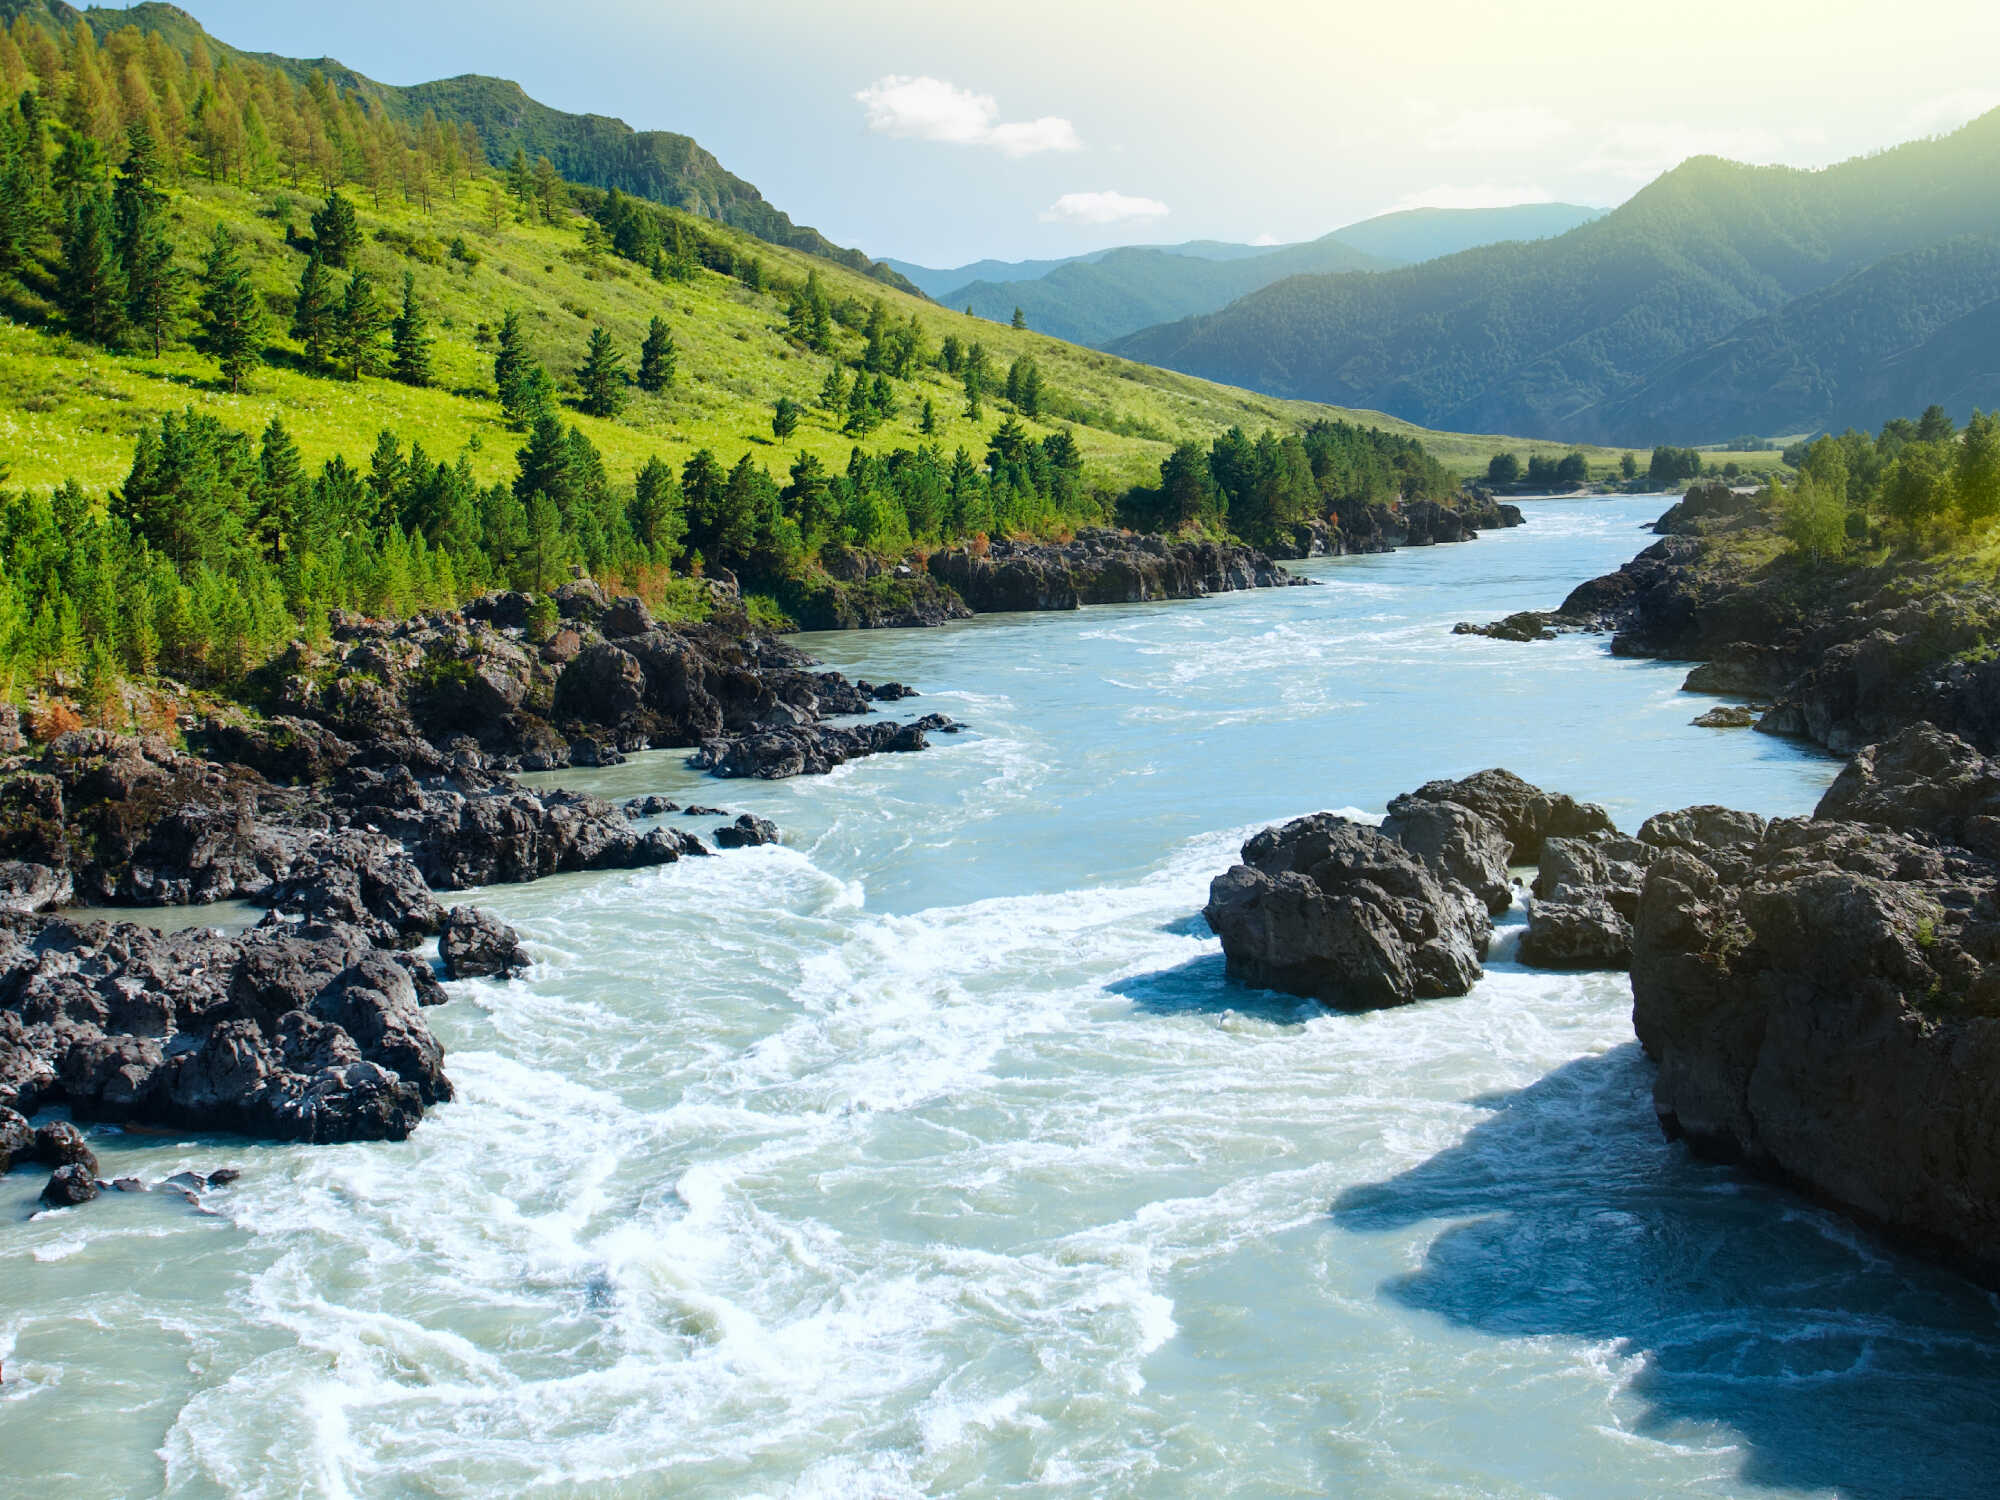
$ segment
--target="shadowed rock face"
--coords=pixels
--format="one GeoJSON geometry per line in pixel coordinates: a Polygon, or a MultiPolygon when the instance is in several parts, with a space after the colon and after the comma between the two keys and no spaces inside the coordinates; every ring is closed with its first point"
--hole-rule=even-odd
{"type": "Polygon", "coordinates": [[[977,613],[1066,610],[1085,605],[1199,597],[1219,592],[1307,583],[1249,547],[1213,542],[1178,541],[1089,528],[1067,543],[994,542],[983,554],[963,547],[933,553],[927,565],[933,578],[954,590],[977,613]]]}
{"type": "Polygon", "coordinates": [[[1813,819],[1778,819],[1751,841],[1709,845],[1690,838],[1664,850],[1647,871],[1633,931],[1634,1023],[1641,1042],[1659,1065],[1654,1102],[1663,1127],[1701,1152],[1773,1174],[1906,1239],[1951,1257],[1988,1281],[2000,1281],[2000,916],[1995,900],[2000,863],[1947,839],[1984,834],[1987,799],[2000,770],[1951,738],[1921,727],[1861,756],[1826,795],[1813,819]]]}
{"type": "Polygon", "coordinates": [[[1329,814],[1316,814],[1258,834],[1243,846],[1243,862],[1214,879],[1205,916],[1222,943],[1230,974],[1249,983],[1314,998],[1339,1009],[1363,1009],[1464,993],[1479,976],[1492,927],[1483,901],[1464,886],[1435,874],[1423,861],[1380,831],[1329,814]]]}
{"type": "Polygon", "coordinates": [[[439,1045],[422,1020],[417,986],[407,965],[373,947],[362,933],[345,927],[264,927],[236,939],[193,930],[166,937],[136,926],[14,918],[0,934],[0,1106],[26,1114],[59,1102],[80,1119],[143,1123],[316,1142],[406,1137],[427,1106],[452,1097],[439,1045]]]}

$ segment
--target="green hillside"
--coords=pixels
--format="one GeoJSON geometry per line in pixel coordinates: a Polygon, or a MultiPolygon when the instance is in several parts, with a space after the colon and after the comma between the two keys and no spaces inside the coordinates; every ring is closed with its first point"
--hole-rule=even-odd
{"type": "MultiPolygon", "coordinates": [[[[1819,171],[1752,167],[1700,157],[1668,173],[1612,213],[1552,240],[1487,247],[1381,275],[1298,277],[1247,296],[1223,311],[1140,332],[1110,346],[1121,354],[1284,395],[1381,409],[1432,426],[1526,431],[1577,438],[1643,443],[1654,435],[1641,414],[1621,417],[1617,403],[1669,362],[1702,350],[1734,330],[1885,259],[1934,246],[1957,235],[2000,233],[2000,199],[1990,188],[2000,170],[2000,111],[1947,137],[1917,142],[1819,171]]],[[[1752,430],[1782,430],[1782,402],[1756,408],[1752,430]]]]}
{"type": "Polygon", "coordinates": [[[532,160],[545,155],[567,181],[633,194],[741,229],[768,242],[822,256],[908,290],[901,278],[857,250],[836,246],[815,230],[796,224],[690,137],[663,131],[640,132],[612,117],[563,113],[538,103],[511,81],[471,74],[407,87],[380,84],[330,58],[302,59],[242,52],[212,37],[186,11],[154,0],[124,8],[94,6],[81,12],[60,0],[0,0],[0,20],[23,16],[48,21],[64,31],[81,19],[101,41],[129,27],[155,33],[184,56],[200,46],[212,59],[276,70],[302,88],[317,74],[345,93],[380,109],[387,118],[405,126],[420,126],[428,113],[447,125],[469,124],[477,131],[477,148],[491,166],[504,166],[518,149],[532,160]]]}
{"type": "MultiPolygon", "coordinates": [[[[130,29],[59,33],[18,17],[0,45],[0,456],[16,489],[0,493],[0,697],[76,705],[106,723],[180,713],[151,686],[158,678],[237,691],[293,639],[321,636],[334,609],[398,617],[506,586],[544,596],[575,567],[670,612],[706,612],[705,576],[733,573],[754,618],[828,625],[904,619],[935,609],[925,573],[887,566],[937,548],[1114,523],[1267,536],[1362,505],[1444,496],[1511,439],[1422,433],[1401,422],[1253,395],[946,310],[840,264],[626,194],[567,183],[546,163],[494,173],[445,129],[399,123],[362,96],[130,29]]],[[[1586,462],[1608,474],[1622,455],[1598,450],[1586,462]]]]}

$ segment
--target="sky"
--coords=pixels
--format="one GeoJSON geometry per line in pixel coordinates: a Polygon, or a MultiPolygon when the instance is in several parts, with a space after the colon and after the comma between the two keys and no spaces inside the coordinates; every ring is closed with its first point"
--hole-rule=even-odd
{"type": "Polygon", "coordinates": [[[336,58],[373,78],[400,85],[472,71],[514,78],[545,104],[691,135],[780,208],[841,244],[928,265],[1075,254],[1107,245],[1210,239],[1277,243],[1308,239],[1385,210],[1558,200],[1611,207],[1691,154],[1812,167],[1952,128],[2000,103],[2000,4],[1992,0],[1594,0],[1399,0],[1362,5],[1291,0],[1011,0],[1005,7],[942,5],[930,0],[482,0],[179,0],[216,36],[242,48],[336,58]]]}

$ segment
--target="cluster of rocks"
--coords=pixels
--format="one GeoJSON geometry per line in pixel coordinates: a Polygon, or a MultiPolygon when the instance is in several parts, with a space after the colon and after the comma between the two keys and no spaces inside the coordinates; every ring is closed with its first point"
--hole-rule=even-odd
{"type": "Polygon", "coordinates": [[[208,1173],[183,1171],[153,1185],[129,1175],[108,1181],[101,1179],[99,1161],[74,1123],[58,1119],[34,1128],[18,1110],[0,1105],[0,1176],[17,1168],[39,1165],[53,1170],[39,1197],[48,1207],[70,1207],[93,1200],[105,1191],[138,1192],[164,1191],[198,1205],[200,1192],[211,1187],[225,1187],[240,1179],[239,1170],[225,1167],[208,1173]]]}
{"type": "Polygon", "coordinates": [[[882,721],[850,726],[812,725],[771,729],[748,735],[705,742],[689,759],[689,765],[723,778],[781,779],[804,774],[823,774],[852,759],[874,754],[915,752],[929,747],[929,733],[959,733],[963,726],[943,714],[932,714],[904,723],[882,721]]]}
{"type": "MultiPolygon", "coordinates": [[[[1616,571],[1581,584],[1553,611],[1520,613],[1490,624],[1460,623],[1454,630],[1512,640],[1544,639],[1566,629],[1606,633],[1616,655],[1698,662],[1684,682],[1688,690],[1757,700],[1753,726],[1768,733],[1805,738],[1845,754],[1919,723],[1934,724],[1989,752],[2000,750],[2000,659],[1991,648],[2000,637],[2000,592],[1921,559],[1813,568],[1792,560],[1771,561],[1778,521],[1766,498],[1718,484],[1693,488],[1654,524],[1661,537],[1616,571]]],[[[1740,711],[1718,722],[1718,727],[1739,727],[1740,711]]]]}
{"type": "Polygon", "coordinates": [[[1068,542],[1046,543],[998,540],[980,547],[952,547],[932,554],[927,563],[931,576],[954,591],[977,613],[1072,610],[1084,605],[1202,597],[1219,592],[1303,584],[1309,581],[1288,572],[1260,551],[1232,543],[1180,540],[1092,527],[1068,542]]]}
{"type": "Polygon", "coordinates": [[[1480,976],[1492,937],[1492,918],[1513,902],[1510,864],[1537,859],[1551,842],[1606,836],[1615,831],[1603,809],[1539,790],[1504,770],[1489,770],[1461,780],[1433,782],[1395,799],[1379,829],[1323,812],[1257,834],[1243,846],[1241,863],[1214,879],[1205,915],[1222,942],[1229,973],[1250,983],[1306,996],[1340,1008],[1372,1008],[1465,993],[1480,976]]]}
{"type": "Polygon", "coordinates": [[[700,746],[768,732],[810,729],[826,718],[870,714],[875,703],[911,695],[900,683],[872,688],[820,669],[802,652],[732,621],[660,623],[636,597],[608,598],[588,579],[555,590],[561,623],[538,644],[529,635],[530,595],[492,593],[459,610],[392,623],[348,617],[337,620],[331,649],[321,652],[296,643],[264,672],[269,720],[252,725],[215,723],[202,736],[206,751],[282,782],[320,782],[353,764],[406,766],[415,774],[527,771],[616,764],[634,749],[700,746]]]}
{"type": "MultiPolygon", "coordinates": [[[[819,722],[912,695],[902,684],[856,685],[769,639],[657,625],[636,599],[608,600],[581,582],[558,592],[564,625],[536,651],[525,642],[526,596],[492,595],[462,613],[389,625],[342,619],[326,655],[295,648],[269,672],[276,717],[214,719],[191,735],[196,754],[159,739],[80,730],[0,761],[0,1106],[24,1113],[65,1105],[74,1118],[218,1130],[305,1141],[400,1138],[451,1088],[421,1008],[446,998],[431,965],[410,951],[433,936],[447,978],[515,975],[528,963],[517,933],[485,911],[441,903],[437,894],[567,872],[639,868],[712,852],[692,831],[653,825],[587,793],[523,787],[504,767],[610,762],[632,746],[671,739],[732,774],[795,775],[878,750],[917,750],[947,719],[841,728],[819,722]],[[243,899],[269,909],[257,927],[239,936],[80,922],[45,914],[66,903],[151,906],[207,903],[243,899]],[[790,757],[766,747],[770,736],[804,747],[790,757]]],[[[717,848],[775,843],[776,827],[748,814],[715,829],[717,848]]]]}
{"type": "Polygon", "coordinates": [[[1708,805],[1657,815],[1624,837],[1598,807],[1552,797],[1501,771],[1427,786],[1396,800],[1380,830],[1321,813],[1259,834],[1243,847],[1244,863],[1214,880],[1207,912],[1235,976],[1350,1008],[1463,993],[1478,976],[1494,912],[1508,899],[1508,865],[1536,864],[1521,962],[1544,967],[1630,969],[1637,1037],[1656,1064],[1655,1107],[1663,1129],[1704,1156],[1748,1166],[2000,1283],[2000,764],[1960,738],[1922,724],[1857,754],[1808,818],[1773,819],[1708,805]]]}

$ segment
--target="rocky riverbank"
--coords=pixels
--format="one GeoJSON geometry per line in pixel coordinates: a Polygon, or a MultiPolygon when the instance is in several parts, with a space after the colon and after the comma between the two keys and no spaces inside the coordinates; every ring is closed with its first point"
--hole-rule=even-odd
{"type": "Polygon", "coordinates": [[[1544,639],[1566,629],[1607,633],[1616,655],[1699,662],[1685,682],[1688,689],[1758,700],[1757,729],[1801,737],[1845,754],[1922,721],[1940,726],[1991,752],[2000,746],[2000,592],[1930,559],[1895,558],[1878,564],[1813,566],[1789,554],[1767,501],[1717,485],[1689,491],[1653,527],[1661,538],[1615,572],[1581,584],[1554,611],[1521,613],[1490,624],[1461,623],[1457,631],[1511,640],[1544,639]]]}
{"type": "Polygon", "coordinates": [[[1322,813],[1264,832],[1244,845],[1244,862],[1214,880],[1207,912],[1234,976],[1348,1009],[1463,994],[1477,978],[1490,934],[1488,914],[1507,905],[1509,865],[1536,865],[1519,959],[1534,967],[1631,970],[1636,1035],[1656,1065],[1655,1106],[1662,1129],[1700,1154],[1780,1180],[1895,1237],[2000,1285],[2000,882],[2000,766],[1959,738],[1919,725],[1857,754],[1810,817],[1775,820],[1710,805],[1657,815],[1627,837],[1598,808],[1553,797],[1497,770],[1397,798],[1380,830],[1322,813]]]}
{"type": "Polygon", "coordinates": [[[983,547],[954,547],[932,554],[927,565],[931,577],[957,595],[976,613],[1071,610],[1087,604],[1114,604],[1199,597],[1243,589],[1301,585],[1308,581],[1284,570],[1262,552],[1233,543],[1182,540],[1099,529],[1087,529],[1068,542],[997,541],[983,547]]]}
{"type": "MultiPolygon", "coordinates": [[[[852,683],[779,642],[743,629],[655,622],[637,599],[608,599],[582,581],[557,591],[560,619],[531,633],[527,596],[503,594],[397,624],[339,618],[324,650],[296,645],[254,682],[272,716],[234,710],[188,728],[185,748],[161,738],[79,729],[0,761],[0,1124],[57,1105],[76,1118],[314,1141],[401,1138],[452,1089],[421,1008],[447,998],[433,966],[410,951],[435,936],[445,978],[515,973],[527,963],[516,933],[482,911],[444,907],[437,894],[567,872],[637,868],[715,852],[693,833],[657,823],[663,804],[622,809],[582,792],[528,789],[510,771],[613,763],[635,748],[676,745],[714,774],[768,777],[818,773],[857,755],[921,750],[949,718],[828,724],[913,695],[904,685],[852,683]],[[52,907],[198,905],[232,898],[266,907],[263,922],[239,937],[199,928],[165,936],[139,925],[49,915],[52,907]]],[[[714,829],[717,850],[773,843],[777,829],[748,815],[714,829]]]]}

